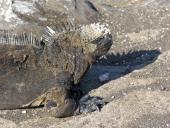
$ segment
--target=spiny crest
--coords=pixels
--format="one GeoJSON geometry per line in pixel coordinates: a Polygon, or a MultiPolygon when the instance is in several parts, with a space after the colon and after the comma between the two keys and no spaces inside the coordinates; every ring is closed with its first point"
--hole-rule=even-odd
{"type": "Polygon", "coordinates": [[[59,23],[57,26],[50,27],[55,31],[55,32],[59,34],[68,32],[75,31],[78,29],[78,25],[75,23],[74,19],[70,19],[64,22],[59,23]]]}
{"type": "Polygon", "coordinates": [[[36,48],[40,48],[41,46],[40,42],[35,36],[32,32],[28,32],[20,33],[21,34],[17,33],[11,31],[13,30],[0,30],[0,44],[3,45],[9,45],[22,46],[26,46],[30,45],[36,47],[36,48]]]}
{"type": "Polygon", "coordinates": [[[44,30],[42,37],[42,39],[44,43],[47,42],[46,46],[47,45],[51,45],[54,41],[54,38],[51,38],[55,36],[56,32],[54,30],[47,26],[44,30]]]}
{"type": "Polygon", "coordinates": [[[101,37],[103,37],[107,35],[107,34],[111,34],[111,33],[108,27],[108,24],[104,23],[99,23],[101,22],[95,23],[94,23],[86,25],[78,25],[73,22],[75,21],[71,21],[63,23],[62,22],[61,26],[49,27],[47,26],[44,31],[43,38],[46,41],[50,44],[51,40],[52,41],[54,40],[50,37],[55,37],[55,38],[59,35],[61,35],[70,32],[75,32],[80,34],[81,38],[87,42],[95,40],[101,37]]]}
{"type": "Polygon", "coordinates": [[[55,38],[58,36],[68,32],[74,32],[78,29],[77,28],[76,24],[75,24],[73,19],[70,19],[64,22],[59,23],[57,26],[50,26],[50,27],[48,26],[45,28],[42,36],[42,39],[45,43],[46,41],[48,46],[49,45],[54,41],[54,37],[55,38]]]}

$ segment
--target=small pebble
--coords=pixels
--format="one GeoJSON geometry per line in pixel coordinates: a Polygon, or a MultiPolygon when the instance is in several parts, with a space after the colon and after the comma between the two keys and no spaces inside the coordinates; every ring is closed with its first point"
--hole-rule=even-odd
{"type": "Polygon", "coordinates": [[[127,96],[127,93],[126,92],[122,92],[123,97],[124,96],[127,96]]]}
{"type": "Polygon", "coordinates": [[[101,82],[105,82],[109,80],[109,73],[105,73],[99,76],[99,81],[101,82]]]}
{"type": "Polygon", "coordinates": [[[133,81],[132,83],[131,81],[130,85],[134,85],[133,81]]]}
{"type": "Polygon", "coordinates": [[[151,90],[151,88],[149,87],[146,89],[151,90]]]}
{"type": "Polygon", "coordinates": [[[160,46],[159,48],[160,52],[162,49],[160,46]]]}
{"type": "Polygon", "coordinates": [[[110,97],[113,99],[116,97],[114,96],[110,97]]]}
{"type": "Polygon", "coordinates": [[[160,91],[166,91],[168,89],[166,87],[162,86],[161,87],[160,91]]]}
{"type": "Polygon", "coordinates": [[[26,114],[26,110],[24,110],[23,109],[22,114],[26,114]]]}

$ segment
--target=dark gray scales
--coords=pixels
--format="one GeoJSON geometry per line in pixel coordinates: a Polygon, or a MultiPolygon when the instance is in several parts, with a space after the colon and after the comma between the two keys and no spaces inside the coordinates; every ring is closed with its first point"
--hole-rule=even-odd
{"type": "Polygon", "coordinates": [[[49,116],[62,117],[73,115],[73,114],[77,106],[75,98],[72,93],[72,89],[75,85],[79,83],[81,79],[92,64],[97,58],[107,53],[112,44],[112,38],[109,30],[105,24],[98,23],[76,27],[71,23],[71,25],[66,25],[63,29],[58,31],[58,27],[46,27],[40,39],[37,39],[35,34],[29,32],[19,33],[15,33],[11,31],[0,31],[0,109],[15,109],[20,108],[31,107],[44,106],[45,109],[48,109],[47,114],[51,114],[49,116]]]}

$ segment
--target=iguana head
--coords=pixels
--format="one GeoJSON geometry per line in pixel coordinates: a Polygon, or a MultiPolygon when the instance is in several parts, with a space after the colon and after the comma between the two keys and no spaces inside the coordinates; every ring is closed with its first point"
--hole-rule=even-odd
{"type": "Polygon", "coordinates": [[[80,32],[81,38],[85,41],[82,43],[86,44],[84,46],[84,48],[87,52],[92,54],[95,57],[99,57],[107,53],[107,52],[110,48],[112,44],[112,36],[107,24],[95,23],[93,24],[85,25],[80,28],[80,32]]]}
{"type": "Polygon", "coordinates": [[[94,57],[99,57],[105,54],[110,48],[112,44],[112,37],[109,29],[107,24],[94,23],[94,24],[85,25],[76,27],[73,25],[68,25],[72,27],[69,27],[65,26],[64,29],[59,29],[48,27],[47,26],[44,32],[43,38],[46,47],[50,48],[50,50],[54,49],[52,48],[57,45],[60,46],[69,46],[82,48],[85,54],[89,54],[93,56],[94,57]],[[52,45],[53,47],[51,47],[52,45]]]}

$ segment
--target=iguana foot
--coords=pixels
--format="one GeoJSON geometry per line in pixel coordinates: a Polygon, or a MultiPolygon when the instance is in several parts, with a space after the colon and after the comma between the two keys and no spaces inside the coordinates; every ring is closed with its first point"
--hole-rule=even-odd
{"type": "Polygon", "coordinates": [[[22,108],[33,108],[39,106],[44,106],[43,109],[44,109],[43,112],[40,113],[40,116],[45,117],[51,116],[52,117],[65,117],[73,115],[74,112],[77,106],[76,101],[72,98],[70,94],[72,92],[68,89],[67,88],[58,86],[50,89],[45,93],[35,99],[27,104],[23,105],[22,108]]]}
{"type": "Polygon", "coordinates": [[[56,87],[58,88],[54,88],[50,90],[47,94],[44,106],[44,109],[48,116],[49,115],[53,117],[65,117],[73,115],[74,112],[76,108],[76,104],[75,100],[71,98],[69,92],[70,94],[70,90],[68,90],[62,87],[56,87]]]}
{"type": "Polygon", "coordinates": [[[92,97],[90,95],[86,95],[82,97],[79,101],[79,105],[77,109],[74,114],[76,115],[79,114],[83,114],[83,113],[85,114],[96,111],[100,111],[102,107],[107,103],[105,102],[104,102],[102,98],[96,96],[92,97]]]}
{"type": "Polygon", "coordinates": [[[61,118],[64,117],[72,116],[75,110],[76,106],[76,102],[72,99],[66,99],[63,103],[57,104],[56,102],[51,100],[47,101],[46,106],[45,104],[44,112],[53,117],[61,118]]]}

